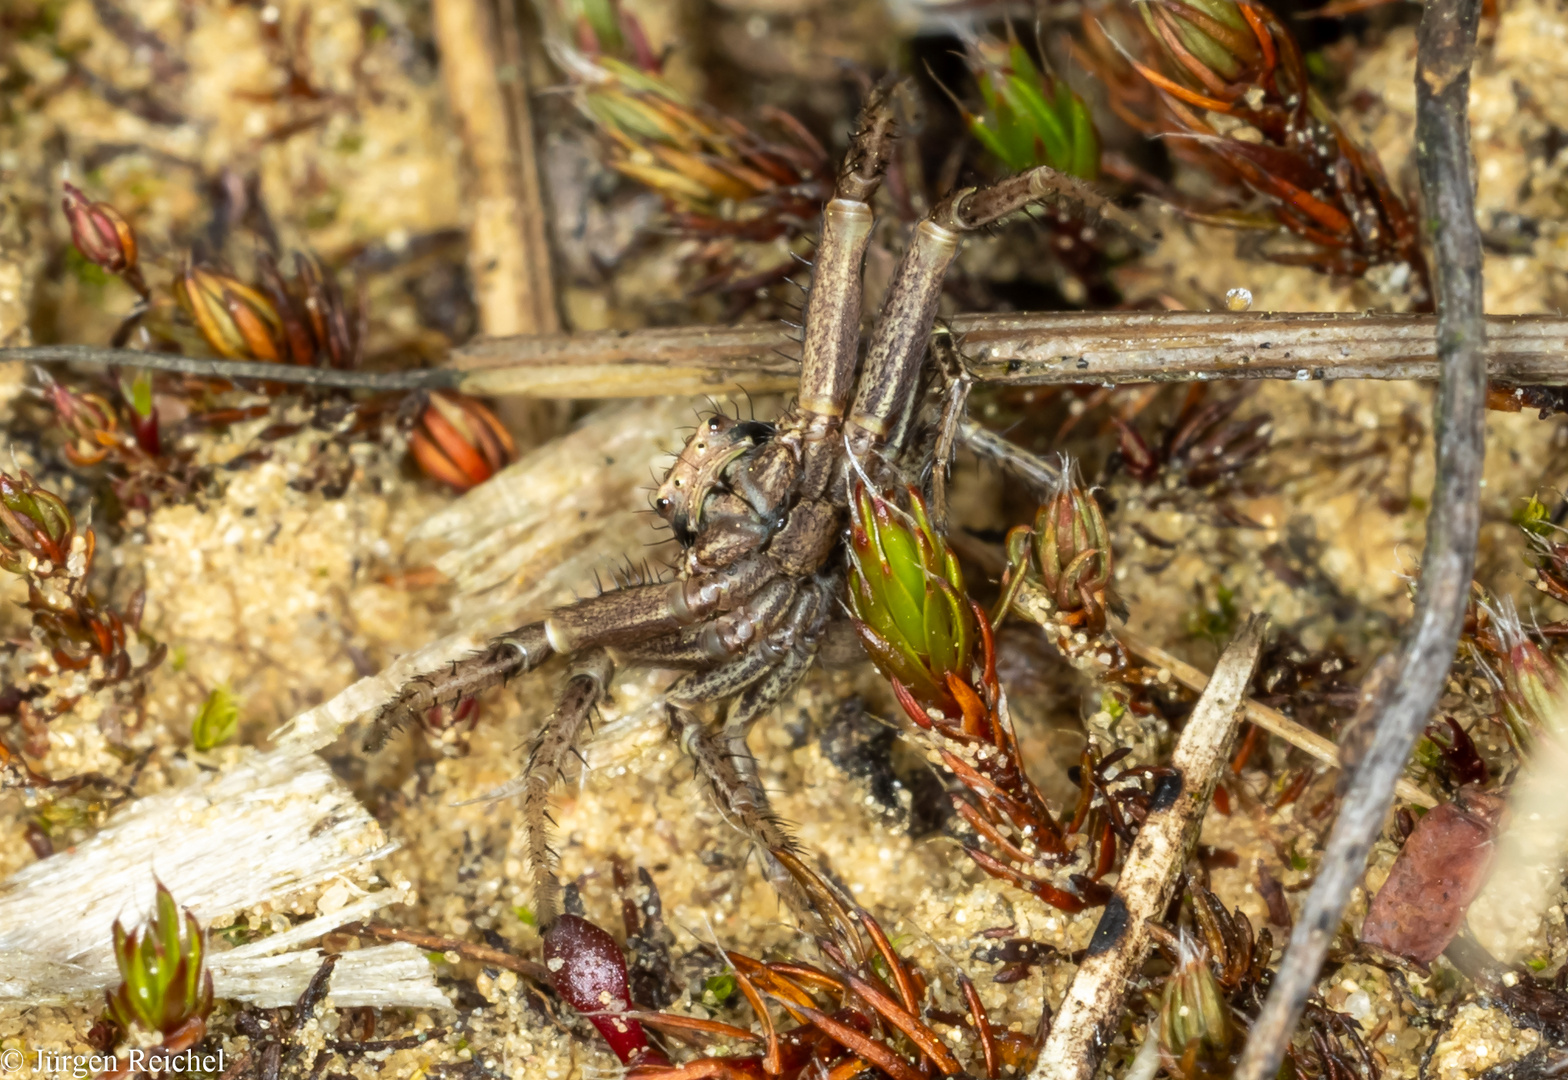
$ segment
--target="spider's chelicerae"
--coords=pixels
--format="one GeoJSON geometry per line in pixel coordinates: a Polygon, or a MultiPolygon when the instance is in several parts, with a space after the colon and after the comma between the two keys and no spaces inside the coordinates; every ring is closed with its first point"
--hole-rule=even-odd
{"type": "Polygon", "coordinates": [[[896,134],[887,93],[878,90],[867,102],[823,218],[805,311],[799,396],[776,423],[742,422],[719,414],[702,422],[657,490],[654,504],[683,548],[676,576],[667,582],[629,584],[557,609],[544,619],[501,635],[468,659],[412,679],[376,716],[366,746],[375,750],[397,728],[439,705],[452,705],[563,654],[574,662],[554,714],[532,741],[522,791],[525,844],[535,881],[536,915],[544,926],[560,911],[545,823],[549,791],[619,664],[689,670],[666,693],[672,728],[727,817],[768,849],[788,848],[790,841],[770,812],[745,741],[750,725],[794,690],[816,657],[827,624],[843,610],[839,598],[846,572],[845,518],[855,476],[897,479],[945,276],[965,234],[1046,199],[1064,200],[1103,212],[1109,209],[1092,191],[1046,167],[986,187],[961,189],[945,198],[915,227],[861,361],[861,272],[874,221],[870,201],[880,184],[896,134]],[[695,709],[718,706],[722,723],[702,723],[695,709]]]}

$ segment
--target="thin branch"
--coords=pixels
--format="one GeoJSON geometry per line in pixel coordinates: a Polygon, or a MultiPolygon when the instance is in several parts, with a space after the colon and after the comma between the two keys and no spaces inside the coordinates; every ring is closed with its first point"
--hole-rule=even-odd
{"type": "Polygon", "coordinates": [[[465,958],[485,965],[515,972],[546,986],[551,984],[551,974],[542,964],[520,957],[508,951],[458,939],[381,923],[361,922],[340,927],[339,933],[372,938],[376,940],[406,942],[428,951],[454,952],[465,958]]]}
{"type": "Polygon", "coordinates": [[[1467,115],[1469,76],[1479,17],[1479,0],[1429,0],[1418,29],[1416,138],[1424,222],[1433,236],[1441,379],[1436,415],[1437,474],[1413,622],[1406,636],[1399,673],[1380,703],[1377,731],[1355,773],[1330,837],[1314,884],[1269,997],[1254,1026],[1235,1076],[1240,1080],[1274,1078],[1349,899],[1362,878],[1368,851],[1384,825],[1396,781],[1444,686],[1460,632],[1474,566],[1479,528],[1479,486],[1484,452],[1485,366],[1481,244],[1474,211],[1467,115]]]}
{"type": "Polygon", "coordinates": [[[553,249],[547,225],[554,218],[546,206],[531,101],[536,81],[530,75],[532,60],[528,35],[538,35],[537,19],[528,19],[528,7],[509,0],[494,3],[500,34],[500,65],[496,72],[508,102],[516,161],[513,177],[518,199],[519,225],[525,260],[524,294],[519,301],[528,313],[521,321],[523,333],[555,333],[563,328],[554,280],[553,249]]]}
{"type": "Polygon", "coordinates": [[[254,379],[302,385],[385,391],[454,387],[459,380],[459,373],[446,369],[427,369],[393,372],[350,371],[337,369],[283,365],[275,363],[195,357],[84,345],[48,345],[0,350],[0,362],[15,361],[32,364],[79,363],[165,371],[170,373],[236,381],[254,379]]]}
{"type": "MultiPolygon", "coordinates": [[[[1331,741],[1305,727],[1284,714],[1250,698],[1244,702],[1247,720],[1336,769],[1342,767],[1338,747],[1331,741]]],[[[1161,648],[1129,632],[1119,631],[1115,635],[1129,651],[1156,664],[1189,689],[1201,693],[1210,680],[1201,670],[1183,661],[1161,648]]],[[[1399,797],[1407,802],[1430,809],[1438,805],[1437,800],[1408,779],[1402,777],[1397,780],[1396,791],[1399,797]]]]}
{"type": "MultiPolygon", "coordinates": [[[[1237,313],[1115,313],[964,314],[950,322],[966,367],[979,383],[1017,385],[1148,382],[1219,378],[1314,380],[1338,378],[1437,379],[1436,324],[1432,316],[1408,315],[1237,313]]],[[[464,372],[462,388],[472,393],[587,397],[710,392],[743,384],[752,390],[793,390],[798,380],[798,363],[773,351],[793,346],[784,326],[696,327],[477,341],[454,352],[448,364],[464,372]]],[[[1490,374],[1499,381],[1526,384],[1568,383],[1568,319],[1556,316],[1499,316],[1486,320],[1490,374]]]]}
{"type": "Polygon", "coordinates": [[[1159,920],[1170,904],[1181,871],[1193,846],[1240,721],[1240,706],[1261,653],[1266,618],[1253,616],[1222,654],[1213,677],[1183,729],[1171,758],[1174,776],[1159,781],[1150,810],[1134,839],[1116,886],[1053,1023],[1050,1035],[1028,1080],[1092,1080],[1121,1021],[1124,1003],[1152,942],[1146,920],[1159,920]]]}
{"type": "MultiPolygon", "coordinates": [[[[968,372],[980,383],[994,385],[1105,384],[1217,379],[1437,379],[1436,323],[1431,316],[1312,313],[1114,313],[969,314],[952,319],[968,372]]],[[[42,349],[0,349],[0,361],[77,362],[153,368],[209,376],[385,390],[448,386],[479,395],[590,399],[725,392],[743,386],[751,392],[790,392],[798,387],[799,362],[782,352],[797,346],[786,326],[756,324],[671,328],[480,339],[454,351],[443,369],[391,373],[329,372],[311,368],[197,359],[83,346],[49,346],[42,349]]],[[[1485,355],[1489,377],[1501,383],[1568,385],[1568,317],[1543,315],[1486,317],[1485,355]]]]}

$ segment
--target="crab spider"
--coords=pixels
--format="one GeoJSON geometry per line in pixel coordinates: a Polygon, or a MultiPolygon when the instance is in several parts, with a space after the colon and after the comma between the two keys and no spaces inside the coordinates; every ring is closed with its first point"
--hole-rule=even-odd
{"type": "Polygon", "coordinates": [[[860,350],[862,266],[875,221],[870,200],[880,185],[896,135],[887,92],[878,90],[868,99],[826,207],[804,315],[801,371],[797,397],[774,424],[712,416],[692,435],[656,493],[654,506],[683,548],[673,581],[631,583],[573,603],[496,638],[467,659],[412,679],[375,715],[365,744],[377,750],[393,731],[439,705],[452,706],[562,654],[573,661],[556,710],[532,741],[522,786],[525,845],[534,878],[536,917],[546,926],[559,912],[558,887],[546,827],[549,791],[619,665],[686,669],[666,693],[673,731],[727,817],[766,849],[789,848],[790,839],[770,812],[745,740],[751,725],[795,690],[816,658],[828,625],[840,611],[846,567],[844,522],[855,475],[898,476],[947,269],[958,253],[963,235],[1038,202],[1060,198],[1104,208],[1100,199],[1047,167],[982,188],[963,188],[942,199],[918,225],[888,290],[862,361],[860,350]],[[712,705],[722,718],[716,725],[699,720],[697,709],[712,705]]]}

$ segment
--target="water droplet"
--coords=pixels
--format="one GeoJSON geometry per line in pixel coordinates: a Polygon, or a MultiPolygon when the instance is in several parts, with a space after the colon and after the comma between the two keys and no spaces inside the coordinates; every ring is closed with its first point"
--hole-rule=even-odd
{"type": "Polygon", "coordinates": [[[1249,309],[1254,299],[1249,289],[1239,287],[1230,289],[1226,294],[1225,301],[1227,309],[1233,312],[1241,312],[1249,309]]]}

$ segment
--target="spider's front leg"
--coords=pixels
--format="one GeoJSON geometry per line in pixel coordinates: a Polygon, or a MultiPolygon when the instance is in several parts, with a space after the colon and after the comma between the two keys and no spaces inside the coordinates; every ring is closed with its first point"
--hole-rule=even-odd
{"type": "Polygon", "coordinates": [[[1036,203],[1061,202],[1103,217],[1138,236],[1140,228],[1134,220],[1083,183],[1045,165],[984,188],[964,188],[943,199],[918,226],[891,282],[869,346],[854,401],[845,426],[849,451],[855,458],[868,460],[873,451],[897,458],[907,437],[919,379],[940,302],[944,276],[959,252],[963,234],[986,226],[1036,203]]]}
{"type": "Polygon", "coordinates": [[[652,641],[736,607],[779,573],[775,559],[759,553],[703,575],[671,582],[640,585],[606,592],[557,609],[549,617],[493,639],[483,649],[443,668],[416,676],[378,711],[363,742],[367,752],[381,748],[395,731],[416,721],[436,705],[451,706],[532,670],[555,654],[568,655],[596,648],[633,645],[652,641]]]}
{"type": "Polygon", "coordinates": [[[508,634],[492,639],[483,649],[440,669],[414,676],[375,715],[362,741],[363,750],[373,753],[383,748],[393,734],[441,706],[456,708],[461,702],[513,677],[532,670],[554,654],[543,622],[522,626],[508,634]]]}
{"type": "Polygon", "coordinates": [[[734,490],[766,517],[768,508],[784,509],[800,500],[823,500],[832,481],[844,409],[851,390],[859,350],[863,265],[874,222],[870,201],[880,185],[892,153],[896,128],[886,86],[872,92],[862,110],[855,134],[836,181],[833,198],[824,206],[821,231],[804,311],[800,383],[797,398],[779,421],[776,437],[752,457],[731,481],[734,490]]]}

